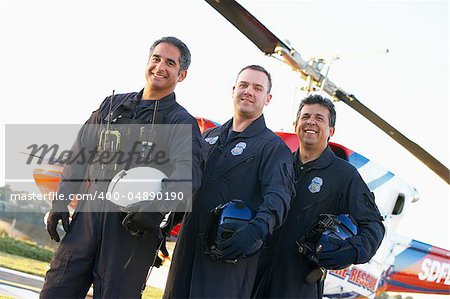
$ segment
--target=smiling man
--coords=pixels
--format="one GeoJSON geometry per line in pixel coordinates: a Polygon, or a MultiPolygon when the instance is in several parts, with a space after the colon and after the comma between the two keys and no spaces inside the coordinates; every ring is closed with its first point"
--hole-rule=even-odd
{"type": "Polygon", "coordinates": [[[329,139],[334,135],[335,129],[334,125],[335,121],[335,113],[330,112],[325,104],[315,103],[317,104],[308,104],[306,100],[300,108],[299,113],[297,117],[295,130],[299,141],[299,151],[300,159],[303,164],[319,158],[319,157],[327,147],[329,139]]]}
{"type": "Polygon", "coordinates": [[[232,91],[234,110],[234,117],[223,125],[206,132],[203,136],[206,142],[203,156],[207,159],[199,192],[194,196],[192,212],[185,217],[175,250],[165,290],[164,298],[249,298],[255,280],[259,250],[276,229],[282,224],[287,214],[293,190],[293,177],[292,154],[282,139],[266,127],[262,110],[271,101],[271,76],[262,66],[251,65],[242,69],[239,73],[232,91]]]}
{"type": "MultiPolygon", "coordinates": [[[[53,240],[60,242],[57,226],[60,219],[66,232],[53,258],[41,294],[41,298],[85,298],[89,288],[93,284],[95,298],[140,298],[149,268],[155,264],[162,239],[160,224],[168,211],[157,207],[132,185],[127,194],[111,192],[122,177],[137,169],[155,169],[165,175],[158,196],[182,189],[188,193],[195,192],[199,187],[201,175],[201,136],[196,120],[176,100],[174,90],[177,84],[185,79],[191,59],[190,51],[184,43],[175,37],[163,37],[152,44],[145,72],[146,84],[140,92],[114,95],[105,99],[98,110],[94,112],[80,131],[72,148],[73,153],[89,152],[95,154],[94,159],[85,162],[77,161],[65,165],[58,192],[67,199],[72,195],[81,193],[95,196],[93,201],[80,201],[70,223],[67,201],[54,201],[47,222],[47,230],[53,240]],[[149,159],[156,148],[169,154],[165,164],[154,163],[155,159],[149,159]],[[114,156],[119,153],[131,153],[126,161],[104,161],[100,158],[114,156]],[[116,199],[125,197],[132,204],[121,207],[106,198],[116,199]],[[188,131],[177,129],[180,125],[185,126],[188,131]],[[133,151],[138,146],[139,152],[133,151]],[[118,174],[120,178],[114,181],[118,174]]],[[[153,181],[154,177],[147,175],[133,179],[153,181]]],[[[150,198],[149,183],[143,189],[150,198]]]]}
{"type": "Polygon", "coordinates": [[[335,156],[328,143],[335,131],[336,113],[334,105],[330,100],[319,95],[311,95],[301,101],[295,123],[295,129],[299,142],[299,149],[294,153],[295,183],[295,196],[291,202],[291,208],[285,223],[276,233],[268,249],[263,252],[254,291],[254,298],[323,298],[323,269],[341,269],[353,264],[367,263],[376,252],[384,236],[384,226],[373,196],[357,171],[351,164],[335,156]],[[330,246],[333,250],[319,250],[320,246],[314,243],[311,247],[312,255],[300,254],[299,245],[303,246],[302,240],[309,238],[313,227],[321,214],[329,214],[333,215],[348,214],[354,221],[358,228],[358,233],[346,239],[330,239],[330,246]]]}
{"type": "Polygon", "coordinates": [[[187,62],[185,55],[182,56],[179,48],[172,43],[170,43],[171,39],[165,38],[166,42],[161,42],[151,48],[151,54],[147,66],[145,74],[146,82],[142,96],[142,100],[160,100],[173,92],[178,82],[182,81],[186,78],[187,72],[186,66],[181,67],[181,63],[186,64],[187,62]],[[183,57],[185,61],[179,61],[183,57]]]}

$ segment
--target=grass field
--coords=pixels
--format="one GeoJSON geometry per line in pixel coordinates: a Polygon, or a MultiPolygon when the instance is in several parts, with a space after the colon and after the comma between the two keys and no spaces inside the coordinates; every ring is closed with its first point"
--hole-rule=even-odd
{"type": "MultiPolygon", "coordinates": [[[[37,276],[44,277],[49,265],[53,253],[51,249],[42,247],[28,241],[9,237],[4,231],[0,231],[0,267],[6,268],[37,276]]],[[[163,294],[163,290],[155,287],[147,286],[143,294],[142,298],[146,299],[155,298],[161,298],[163,294]]],[[[0,299],[12,299],[9,297],[0,295],[0,299]]]]}
{"type": "MultiPolygon", "coordinates": [[[[2,267],[34,275],[43,277],[48,268],[48,263],[7,253],[0,251],[0,267],[2,267]]],[[[143,294],[142,298],[146,299],[155,298],[162,298],[163,290],[153,287],[147,287],[143,294]]],[[[0,299],[11,299],[11,297],[0,296],[0,299]]]]}
{"type": "Polygon", "coordinates": [[[15,270],[26,273],[31,274],[38,276],[44,276],[46,271],[47,271],[48,263],[20,256],[7,253],[0,251],[0,266],[6,268],[15,270]]]}

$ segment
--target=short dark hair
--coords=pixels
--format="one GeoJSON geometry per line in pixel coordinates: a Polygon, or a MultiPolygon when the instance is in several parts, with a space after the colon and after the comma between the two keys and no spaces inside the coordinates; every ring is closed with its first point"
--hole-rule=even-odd
{"type": "Polygon", "coordinates": [[[272,81],[270,73],[264,68],[262,66],[256,65],[248,65],[240,70],[237,76],[238,77],[244,70],[249,69],[257,71],[262,72],[267,75],[269,85],[267,93],[269,93],[271,91],[272,85],[272,81]]]}
{"type": "Polygon", "coordinates": [[[329,99],[317,94],[312,94],[302,100],[299,106],[297,114],[296,121],[297,122],[300,116],[302,108],[306,105],[317,104],[327,108],[329,111],[329,126],[331,127],[335,127],[336,119],[336,112],[335,107],[332,101],[329,99]]]}
{"type": "Polygon", "coordinates": [[[168,37],[163,37],[155,41],[150,48],[150,56],[152,55],[157,45],[161,43],[167,43],[171,44],[180,50],[180,57],[179,61],[180,65],[180,72],[189,68],[191,61],[191,54],[189,49],[182,41],[175,37],[171,36],[166,36],[168,37]]]}

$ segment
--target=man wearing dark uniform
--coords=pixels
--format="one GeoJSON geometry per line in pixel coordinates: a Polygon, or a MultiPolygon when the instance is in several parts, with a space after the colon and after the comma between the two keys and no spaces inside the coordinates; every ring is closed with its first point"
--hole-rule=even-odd
{"type": "Polygon", "coordinates": [[[266,241],[283,222],[287,214],[293,190],[293,177],[292,156],[284,141],[267,128],[262,114],[263,108],[270,100],[271,79],[269,73],[262,67],[253,65],[243,68],[239,73],[233,91],[234,117],[223,125],[206,132],[203,136],[206,142],[204,156],[207,160],[203,174],[201,188],[193,199],[192,213],[187,214],[182,224],[166,286],[164,298],[249,298],[253,286],[259,254],[247,256],[253,249],[254,245],[266,241]],[[213,208],[233,200],[240,200],[257,213],[252,220],[236,231],[227,239],[216,244],[216,257],[210,254],[210,232],[215,223],[211,221],[213,208]]]}
{"type": "Polygon", "coordinates": [[[328,269],[335,269],[353,264],[367,263],[376,252],[384,236],[384,228],[380,214],[374,200],[374,195],[370,191],[355,168],[350,164],[336,156],[328,145],[329,138],[334,135],[336,115],[333,103],[329,100],[318,95],[311,95],[301,102],[297,115],[295,126],[300,145],[299,149],[294,153],[294,164],[296,176],[296,196],[292,199],[289,214],[285,223],[276,234],[267,250],[262,254],[261,263],[258,273],[258,281],[255,285],[254,294],[257,298],[322,298],[323,292],[323,281],[307,282],[307,277],[317,266],[309,262],[305,256],[300,254],[296,242],[317,220],[320,214],[348,214],[353,217],[359,229],[358,235],[342,240],[335,240],[336,251],[317,254],[318,266],[328,269]]]}
{"type": "MultiPolygon", "coordinates": [[[[52,239],[59,242],[60,238],[56,230],[57,224],[60,219],[66,232],[53,258],[41,294],[41,298],[84,298],[93,283],[95,298],[140,298],[142,289],[146,281],[148,271],[155,261],[162,238],[159,226],[167,211],[161,210],[149,201],[136,202],[123,210],[104,197],[115,197],[115,194],[108,194],[108,187],[112,178],[122,170],[129,170],[138,164],[134,159],[130,164],[118,163],[113,158],[108,162],[104,161],[118,153],[146,154],[144,158],[152,157],[154,148],[168,152],[165,163],[159,163],[154,159],[148,159],[145,167],[153,167],[168,177],[163,180],[161,194],[172,191],[185,183],[189,186],[188,192],[194,192],[199,188],[201,177],[201,135],[196,121],[176,100],[174,90],[177,84],[185,79],[191,58],[189,50],[183,42],[174,37],[164,37],[154,42],[150,50],[150,55],[146,70],[146,86],[139,92],[116,95],[106,98],[98,110],[94,112],[80,131],[71,151],[77,157],[64,167],[59,192],[67,198],[72,194],[94,194],[98,197],[91,201],[79,201],[69,226],[69,214],[66,201],[54,201],[47,223],[47,229],[52,239]],[[163,134],[152,126],[165,125],[170,128],[167,134],[163,134]],[[187,125],[189,134],[173,129],[174,125],[187,125]],[[94,153],[93,159],[86,160],[86,153],[94,153]],[[141,129],[135,133],[136,126],[141,129]]],[[[130,197],[130,193],[118,195],[130,197]]],[[[142,196],[131,192],[131,196],[142,196]]]]}

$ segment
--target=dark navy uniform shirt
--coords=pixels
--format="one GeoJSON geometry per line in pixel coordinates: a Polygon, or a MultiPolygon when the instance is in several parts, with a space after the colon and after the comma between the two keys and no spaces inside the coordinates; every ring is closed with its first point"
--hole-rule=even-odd
{"type": "MultiPolygon", "coordinates": [[[[157,123],[162,124],[170,124],[191,125],[192,129],[192,150],[175,145],[176,143],[185,144],[180,141],[190,136],[173,136],[171,139],[175,146],[165,147],[175,152],[170,155],[176,159],[170,163],[171,170],[167,175],[169,179],[173,179],[191,177],[192,172],[192,192],[194,192],[199,188],[201,179],[201,164],[203,160],[201,146],[202,141],[199,128],[195,118],[188,113],[183,107],[176,102],[175,93],[172,93],[161,99],[157,100],[142,100],[143,91],[116,95],[113,97],[108,97],[103,101],[98,110],[94,111],[78,134],[77,138],[72,148],[72,153],[77,153],[81,151],[88,153],[97,151],[98,139],[100,128],[109,122],[114,123],[114,122],[123,120],[123,123],[136,123],[147,124],[152,123],[155,119],[154,114],[156,109],[159,118],[157,123]],[[182,164],[183,160],[192,161],[192,163],[182,164]]],[[[67,196],[70,194],[76,194],[83,191],[83,184],[86,179],[86,172],[89,167],[89,175],[93,178],[101,178],[97,167],[90,165],[85,161],[84,163],[73,162],[65,167],[63,171],[63,179],[58,192],[67,196]]]]}
{"type": "Polygon", "coordinates": [[[204,134],[204,156],[207,160],[201,188],[201,196],[199,204],[205,211],[209,211],[220,204],[236,199],[242,200],[251,208],[257,212],[256,217],[266,224],[262,232],[272,234],[273,230],[280,227],[287,215],[290,200],[293,190],[293,176],[292,157],[289,149],[280,137],[265,127],[264,117],[261,116],[242,132],[231,132],[232,119],[220,127],[211,129],[204,134]]]}

